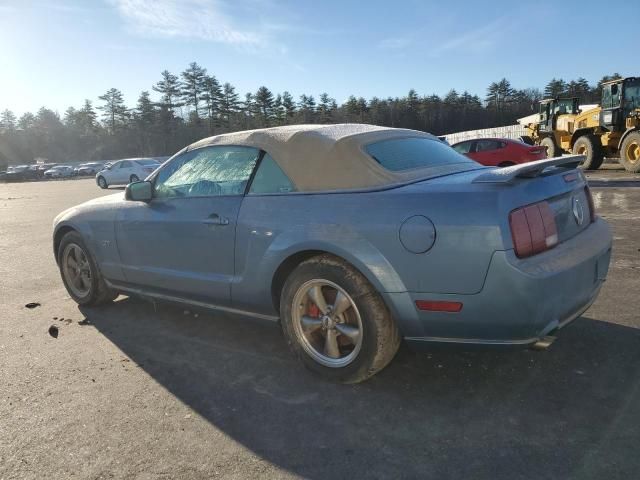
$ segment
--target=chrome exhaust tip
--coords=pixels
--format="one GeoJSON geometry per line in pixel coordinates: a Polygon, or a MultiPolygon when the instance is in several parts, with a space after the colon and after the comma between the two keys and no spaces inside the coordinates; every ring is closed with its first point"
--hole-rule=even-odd
{"type": "Polygon", "coordinates": [[[535,350],[547,350],[556,339],[556,337],[554,336],[546,336],[541,338],[534,343],[532,344],[531,348],[535,350]]]}

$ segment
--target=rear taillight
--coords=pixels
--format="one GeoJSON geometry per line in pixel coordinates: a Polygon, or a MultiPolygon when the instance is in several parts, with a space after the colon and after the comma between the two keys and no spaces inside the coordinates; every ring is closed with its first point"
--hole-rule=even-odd
{"type": "Polygon", "coordinates": [[[596,216],[594,203],[592,195],[589,187],[585,185],[584,191],[585,189],[585,194],[587,199],[590,213],[590,220],[592,223],[596,220],[596,216]]]}
{"type": "Polygon", "coordinates": [[[558,242],[557,228],[553,211],[547,202],[545,201],[539,203],[520,208],[511,212],[509,218],[510,226],[516,255],[520,258],[527,257],[536,254],[554,247],[558,242]]]}

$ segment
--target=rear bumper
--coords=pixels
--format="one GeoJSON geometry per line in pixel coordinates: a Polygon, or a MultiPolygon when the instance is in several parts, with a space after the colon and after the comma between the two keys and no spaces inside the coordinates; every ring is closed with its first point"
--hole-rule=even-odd
{"type": "Polygon", "coordinates": [[[399,320],[402,331],[408,343],[417,348],[431,343],[506,346],[519,346],[531,344],[579,317],[595,301],[608,272],[611,253],[612,238],[608,224],[598,218],[594,223],[578,235],[551,250],[527,259],[518,259],[512,250],[494,252],[482,290],[473,295],[414,293],[410,292],[386,294],[387,300],[393,303],[391,309],[399,320]],[[418,311],[413,304],[417,300],[445,300],[463,303],[462,311],[455,313],[418,311]]]}

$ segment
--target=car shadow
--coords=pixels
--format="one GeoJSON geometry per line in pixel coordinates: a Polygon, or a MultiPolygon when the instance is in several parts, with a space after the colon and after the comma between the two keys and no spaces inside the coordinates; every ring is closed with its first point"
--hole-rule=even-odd
{"type": "Polygon", "coordinates": [[[618,478],[614,472],[627,471],[630,462],[640,467],[637,453],[640,419],[640,330],[582,317],[566,328],[549,351],[437,351],[416,354],[403,347],[391,365],[367,382],[357,385],[338,385],[325,382],[302,368],[289,352],[277,324],[200,312],[197,317],[173,306],[123,297],[112,305],[95,309],[82,308],[87,323],[104,335],[165,388],[217,428],[273,464],[306,478],[501,478],[618,478]]]}

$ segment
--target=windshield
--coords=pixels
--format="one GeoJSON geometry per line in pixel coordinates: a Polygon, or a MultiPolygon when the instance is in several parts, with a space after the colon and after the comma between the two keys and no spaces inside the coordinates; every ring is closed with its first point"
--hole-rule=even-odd
{"type": "Polygon", "coordinates": [[[559,99],[557,105],[555,109],[555,113],[563,114],[568,113],[578,113],[574,111],[574,100],[572,99],[559,99]]]}
{"type": "Polygon", "coordinates": [[[625,84],[624,101],[623,107],[626,115],[630,112],[635,109],[640,108],[640,78],[625,84]]]}
{"type": "Polygon", "coordinates": [[[476,163],[470,160],[439,140],[427,138],[405,138],[380,141],[366,146],[366,152],[377,162],[387,170],[399,172],[408,170],[458,164],[468,164],[472,167],[476,163]]]}

